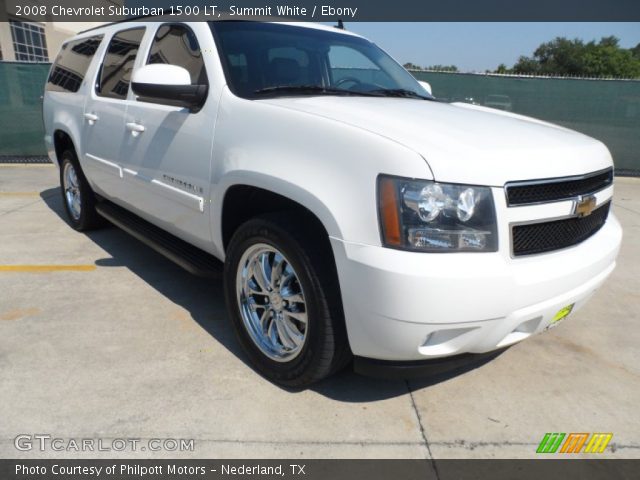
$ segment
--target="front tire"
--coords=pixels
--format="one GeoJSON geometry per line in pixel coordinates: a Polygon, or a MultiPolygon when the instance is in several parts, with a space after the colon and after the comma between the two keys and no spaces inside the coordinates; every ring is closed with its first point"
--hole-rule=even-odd
{"type": "Polygon", "coordinates": [[[254,367],[263,375],[275,383],[289,387],[306,387],[330,375],[346,365],[350,358],[336,273],[328,242],[321,239],[297,217],[284,214],[271,214],[250,220],[237,229],[230,241],[225,262],[225,296],[236,335],[254,367]],[[292,225],[296,226],[295,232],[290,230],[292,225]]]}
{"type": "Polygon", "coordinates": [[[95,207],[96,203],[96,198],[82,171],[74,151],[72,150],[66,150],[61,154],[60,177],[61,190],[64,207],[71,225],[75,230],[82,231],[93,229],[102,225],[102,220],[96,211],[95,207]]]}

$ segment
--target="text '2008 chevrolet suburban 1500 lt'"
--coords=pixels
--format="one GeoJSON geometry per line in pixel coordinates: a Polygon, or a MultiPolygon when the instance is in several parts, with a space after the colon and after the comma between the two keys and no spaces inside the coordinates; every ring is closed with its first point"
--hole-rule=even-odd
{"type": "Polygon", "coordinates": [[[94,229],[105,217],[196,274],[224,277],[226,302],[237,337],[254,367],[269,379],[286,386],[309,386],[353,361],[357,371],[386,373],[431,365],[446,357],[461,358],[502,349],[552,326],[582,306],[613,270],[623,232],[612,213],[613,175],[611,155],[602,143],[579,133],[527,117],[475,105],[441,103],[385,52],[359,35],[322,25],[257,22],[169,22],[137,20],[107,25],[80,34],[64,45],[51,69],[44,98],[45,139],[50,157],[59,167],[63,201],[72,226],[78,230],[94,229]]]}

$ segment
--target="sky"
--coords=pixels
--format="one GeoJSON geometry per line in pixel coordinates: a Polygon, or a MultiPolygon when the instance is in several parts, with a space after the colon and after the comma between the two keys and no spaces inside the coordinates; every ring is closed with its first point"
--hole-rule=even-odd
{"type": "Polygon", "coordinates": [[[359,22],[345,23],[347,29],[364,36],[373,41],[403,64],[409,62],[422,66],[437,65],[455,65],[462,71],[477,71],[494,70],[501,62],[511,67],[521,55],[531,56],[536,48],[542,43],[561,36],[589,41],[611,35],[618,36],[622,47],[631,48],[640,43],[640,23],[569,23],[565,22],[545,23],[406,23],[381,22],[377,23],[359,22]]]}

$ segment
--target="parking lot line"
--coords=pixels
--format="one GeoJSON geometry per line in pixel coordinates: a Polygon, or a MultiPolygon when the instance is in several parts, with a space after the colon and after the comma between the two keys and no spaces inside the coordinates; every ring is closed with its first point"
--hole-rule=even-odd
{"type": "Polygon", "coordinates": [[[76,265],[0,265],[0,272],[22,272],[41,273],[61,271],[92,271],[96,269],[96,265],[86,264],[80,264],[76,265]]]}

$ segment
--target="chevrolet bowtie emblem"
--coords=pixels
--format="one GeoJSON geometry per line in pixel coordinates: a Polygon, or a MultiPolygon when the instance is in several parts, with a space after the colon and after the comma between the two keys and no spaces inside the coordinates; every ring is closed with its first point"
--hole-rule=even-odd
{"type": "Polygon", "coordinates": [[[596,204],[596,197],[593,195],[588,195],[586,196],[581,196],[575,201],[573,214],[579,217],[583,217],[591,214],[595,210],[596,204]]]}

